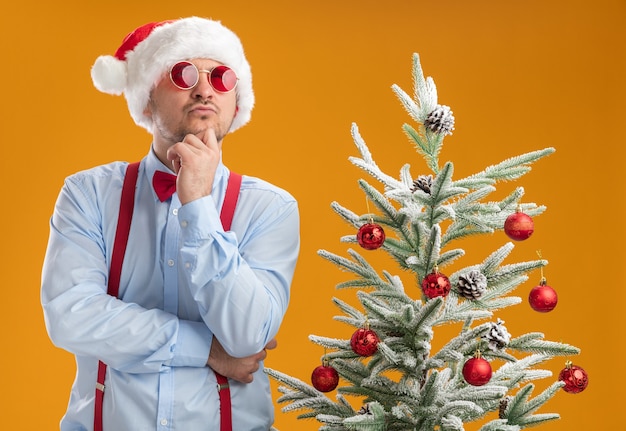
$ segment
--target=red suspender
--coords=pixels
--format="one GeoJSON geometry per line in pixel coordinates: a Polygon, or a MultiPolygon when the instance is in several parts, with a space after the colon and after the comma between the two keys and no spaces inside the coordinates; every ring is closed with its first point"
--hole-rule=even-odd
{"type": "MultiPolygon", "coordinates": [[[[236,173],[232,172],[230,174],[223,205],[220,214],[220,218],[224,231],[230,231],[232,220],[238,199],[242,176],[236,173]]],[[[217,387],[220,401],[220,431],[232,431],[232,416],[231,401],[228,378],[216,372],[217,387]]]]}
{"type": "MultiPolygon", "coordinates": [[[[135,196],[135,185],[137,180],[139,165],[139,161],[128,165],[122,189],[118,222],[112,254],[111,265],[109,272],[108,287],[107,294],[117,297],[119,292],[119,285],[122,265],[126,248],[133,213],[135,196]]],[[[94,426],[94,431],[102,431],[102,409],[105,386],[104,384],[107,365],[99,360],[95,397],[94,426]]]]}
{"type": "MultiPolygon", "coordinates": [[[[139,161],[128,165],[122,190],[117,228],[113,248],[107,293],[112,296],[118,297],[122,265],[127,244],[134,207],[135,189],[138,175],[139,161]]],[[[229,178],[220,217],[224,230],[229,231],[239,195],[242,176],[231,171],[229,178]]],[[[228,379],[216,372],[217,385],[220,402],[220,431],[232,431],[232,419],[230,393],[228,379]]],[[[102,431],[102,411],[105,386],[104,384],[107,366],[99,360],[95,397],[94,420],[94,431],[102,431]]]]}
{"type": "Polygon", "coordinates": [[[228,232],[231,228],[232,220],[238,199],[242,180],[242,175],[232,172],[231,171],[229,178],[224,200],[220,215],[220,219],[224,230],[228,232]]]}

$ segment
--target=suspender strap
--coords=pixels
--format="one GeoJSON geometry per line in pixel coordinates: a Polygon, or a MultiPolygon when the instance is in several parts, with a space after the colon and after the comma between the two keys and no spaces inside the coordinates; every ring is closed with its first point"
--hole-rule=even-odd
{"type": "Polygon", "coordinates": [[[242,175],[232,172],[231,171],[229,178],[224,201],[220,215],[221,222],[224,230],[228,232],[231,228],[232,220],[238,199],[242,180],[242,175]]]}
{"type": "MultiPolygon", "coordinates": [[[[138,176],[139,162],[128,165],[122,190],[117,228],[113,248],[107,293],[112,296],[118,297],[122,266],[127,244],[134,207],[135,189],[138,176]]],[[[229,178],[220,217],[224,230],[230,230],[242,180],[242,176],[231,171],[229,178]]],[[[215,371],[220,402],[220,431],[232,431],[232,418],[230,392],[228,379],[215,371]]],[[[107,365],[99,360],[95,397],[94,422],[94,431],[102,431],[102,412],[105,387],[104,383],[106,374],[107,365]]]]}
{"type": "MultiPolygon", "coordinates": [[[[231,171],[220,216],[221,222],[224,230],[230,230],[234,213],[238,199],[242,180],[242,176],[231,171]]],[[[228,378],[216,372],[217,387],[220,401],[220,431],[232,431],[232,416],[231,401],[228,378]]]]}
{"type": "Polygon", "coordinates": [[[134,208],[135,194],[135,189],[138,175],[139,161],[128,165],[122,191],[117,229],[112,254],[111,266],[109,271],[108,294],[117,297],[119,296],[119,286],[123,261],[126,249],[134,208]]]}
{"type": "Polygon", "coordinates": [[[218,394],[220,402],[220,431],[232,431],[232,418],[231,399],[228,378],[214,371],[216,377],[218,394]]]}
{"type": "MultiPolygon", "coordinates": [[[[134,208],[135,188],[138,175],[139,161],[128,165],[123,185],[121,197],[117,228],[115,238],[112,254],[111,265],[109,273],[107,293],[112,296],[118,297],[122,265],[126,248],[134,208]]],[[[95,397],[94,424],[94,431],[102,431],[102,409],[105,385],[104,384],[107,365],[99,360],[95,397]]]]}

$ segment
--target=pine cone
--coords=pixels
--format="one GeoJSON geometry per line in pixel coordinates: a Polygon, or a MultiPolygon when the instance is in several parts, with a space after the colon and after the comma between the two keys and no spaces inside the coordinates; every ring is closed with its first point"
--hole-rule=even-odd
{"type": "Polygon", "coordinates": [[[454,130],[454,123],[455,119],[451,110],[447,105],[437,105],[435,109],[429,114],[424,122],[424,126],[428,128],[431,132],[447,135],[452,134],[452,130],[454,130]]]}
{"type": "Polygon", "coordinates": [[[368,403],[365,403],[358,412],[359,415],[371,415],[373,414],[371,411],[368,403]]]}
{"type": "Polygon", "coordinates": [[[500,400],[499,407],[499,419],[506,419],[506,409],[508,406],[511,397],[507,396],[500,400]]]}
{"type": "Polygon", "coordinates": [[[487,284],[487,277],[478,270],[473,270],[466,274],[459,276],[458,285],[458,289],[463,296],[468,299],[477,299],[481,297],[486,290],[487,284]]]}
{"type": "Polygon", "coordinates": [[[416,179],[414,181],[411,190],[413,193],[419,189],[423,191],[428,194],[430,194],[433,181],[433,175],[421,175],[416,179]]]}
{"type": "Polygon", "coordinates": [[[497,323],[491,323],[491,327],[488,332],[484,337],[488,342],[488,346],[490,350],[495,351],[502,349],[508,345],[510,341],[511,337],[504,325],[504,321],[498,319],[497,323]]]}

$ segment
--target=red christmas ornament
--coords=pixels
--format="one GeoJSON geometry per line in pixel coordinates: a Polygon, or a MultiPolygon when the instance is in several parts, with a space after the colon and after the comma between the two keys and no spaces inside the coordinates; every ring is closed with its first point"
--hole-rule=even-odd
{"type": "Polygon", "coordinates": [[[318,390],[322,392],[329,392],[334,390],[338,386],[339,378],[338,372],[324,360],[322,364],[314,369],[311,376],[311,380],[314,387],[318,390]]]}
{"type": "Polygon", "coordinates": [[[440,296],[446,297],[450,291],[451,287],[450,282],[447,276],[439,272],[435,268],[435,271],[429,274],[423,279],[422,284],[422,289],[424,294],[430,299],[440,296]]]}
{"type": "Polygon", "coordinates": [[[545,279],[542,279],[539,285],[530,290],[528,300],[530,305],[535,311],[542,312],[550,312],[557,306],[558,298],[556,291],[552,287],[548,285],[545,279]]]}
{"type": "Polygon", "coordinates": [[[366,223],[359,228],[357,235],[357,240],[360,246],[368,250],[372,250],[377,249],[382,246],[385,240],[385,233],[383,229],[380,225],[373,223],[366,223]]]}
{"type": "Polygon", "coordinates": [[[520,241],[528,239],[534,231],[534,223],[531,217],[519,210],[508,216],[504,224],[504,231],[508,237],[516,241],[520,241]]]}
{"type": "Polygon", "coordinates": [[[352,350],[357,354],[361,356],[366,357],[373,355],[377,350],[377,346],[379,339],[376,333],[372,330],[365,328],[359,328],[352,336],[350,342],[352,350]]]}
{"type": "Polygon", "coordinates": [[[569,393],[580,393],[587,387],[588,383],[588,376],[584,369],[576,365],[572,365],[571,361],[566,361],[566,367],[559,373],[559,381],[565,382],[565,386],[563,386],[563,390],[569,393]]]}
{"type": "Polygon", "coordinates": [[[490,381],[492,374],[492,369],[490,363],[478,355],[470,359],[464,364],[462,372],[463,376],[467,383],[474,386],[482,386],[490,381]]]}

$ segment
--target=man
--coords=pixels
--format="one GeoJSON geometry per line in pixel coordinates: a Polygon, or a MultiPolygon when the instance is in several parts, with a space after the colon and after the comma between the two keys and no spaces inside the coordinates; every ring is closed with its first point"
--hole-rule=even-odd
{"type": "Polygon", "coordinates": [[[140,164],[134,192],[134,207],[117,296],[106,294],[123,184],[128,163],[116,162],[78,173],[67,178],[56,203],[42,278],[42,303],[48,332],[54,344],[76,355],[77,374],[60,430],[99,430],[97,408],[101,408],[104,431],[177,430],[219,430],[227,409],[220,389],[229,388],[228,400],[232,406],[232,430],[270,430],[274,413],[268,378],[261,370],[266,351],[276,346],[275,338],[288,304],[290,287],[299,248],[299,216],[296,202],[288,193],[259,179],[243,176],[230,232],[223,228],[219,218],[231,172],[220,162],[224,136],[247,123],[254,103],[250,69],[238,37],[216,21],[193,17],[144,25],[127,36],[114,56],[100,56],[92,69],[93,84],[102,92],[125,95],[132,119],[153,134],[151,149],[140,164]],[[162,195],[161,177],[169,177],[176,190],[172,196],[162,195]],[[100,361],[104,364],[104,382],[97,383],[100,361]],[[228,384],[217,385],[218,373],[229,378],[228,384]]]}

